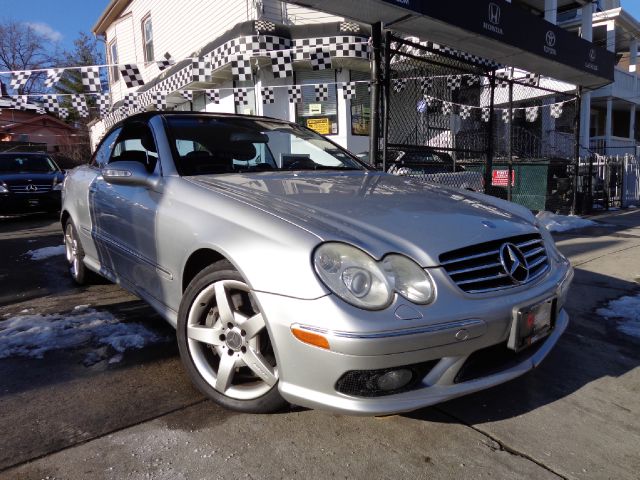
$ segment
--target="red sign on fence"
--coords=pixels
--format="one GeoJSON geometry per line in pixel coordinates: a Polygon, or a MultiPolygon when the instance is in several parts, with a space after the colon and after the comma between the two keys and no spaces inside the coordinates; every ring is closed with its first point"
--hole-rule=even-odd
{"type": "MultiPolygon", "coordinates": [[[[508,186],[508,170],[492,170],[492,186],[508,186]]],[[[511,186],[515,186],[515,172],[513,169],[511,172],[511,186]]]]}

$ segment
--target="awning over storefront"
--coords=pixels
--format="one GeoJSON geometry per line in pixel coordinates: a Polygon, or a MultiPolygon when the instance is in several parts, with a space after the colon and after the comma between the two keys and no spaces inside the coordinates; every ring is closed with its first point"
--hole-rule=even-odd
{"type": "Polygon", "coordinates": [[[547,21],[503,0],[459,0],[446,2],[418,0],[361,0],[355,1],[333,0],[285,0],[294,3],[368,23],[381,22],[395,31],[439,43],[493,60],[500,64],[517,67],[588,88],[594,88],[613,82],[615,55],[547,21]]]}

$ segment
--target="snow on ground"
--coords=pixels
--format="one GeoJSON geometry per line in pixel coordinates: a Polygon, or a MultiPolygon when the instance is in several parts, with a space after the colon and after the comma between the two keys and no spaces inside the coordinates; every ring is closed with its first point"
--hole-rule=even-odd
{"type": "Polygon", "coordinates": [[[606,307],[597,309],[596,313],[606,318],[613,318],[617,320],[617,329],[621,332],[625,334],[640,338],[640,294],[633,296],[625,296],[615,300],[610,301],[606,307]]]}
{"type": "Polygon", "coordinates": [[[58,246],[46,247],[34,250],[30,250],[24,254],[32,260],[41,260],[46,259],[51,257],[65,254],[65,248],[63,244],[58,246]]]}
{"type": "Polygon", "coordinates": [[[112,363],[118,362],[122,357],[117,355],[131,349],[140,349],[150,344],[167,341],[166,337],[156,333],[140,323],[128,323],[122,322],[110,312],[86,308],[80,308],[66,314],[42,315],[38,314],[14,316],[0,322],[0,359],[18,356],[41,358],[47,351],[87,346],[97,349],[110,347],[117,352],[112,363]]]}
{"type": "Polygon", "coordinates": [[[568,216],[555,214],[545,211],[544,211],[537,214],[537,218],[540,224],[546,227],[549,231],[556,232],[561,232],[581,228],[598,225],[596,222],[573,215],[568,216]]]}

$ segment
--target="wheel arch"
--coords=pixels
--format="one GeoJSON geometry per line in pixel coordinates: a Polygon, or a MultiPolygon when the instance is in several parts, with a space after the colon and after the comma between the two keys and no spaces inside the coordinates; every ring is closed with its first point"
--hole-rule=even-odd
{"type": "Polygon", "coordinates": [[[196,275],[209,266],[220,260],[226,260],[230,261],[225,255],[214,249],[204,247],[192,252],[186,262],[182,272],[182,284],[181,282],[182,293],[184,293],[186,289],[196,275]]]}
{"type": "Polygon", "coordinates": [[[61,218],[60,220],[63,231],[67,222],[71,216],[67,210],[63,210],[61,213],[61,218]]]}

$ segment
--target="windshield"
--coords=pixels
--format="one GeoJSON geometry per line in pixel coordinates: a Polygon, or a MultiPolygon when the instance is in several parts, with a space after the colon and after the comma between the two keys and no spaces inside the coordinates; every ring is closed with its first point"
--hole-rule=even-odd
{"type": "Polygon", "coordinates": [[[180,175],[194,175],[272,171],[327,170],[365,170],[364,166],[344,151],[316,133],[295,125],[258,119],[230,118],[220,118],[201,116],[175,116],[167,115],[169,137],[175,148],[176,156],[176,166],[180,175]]]}
{"type": "Polygon", "coordinates": [[[18,154],[14,155],[6,155],[0,156],[0,173],[52,173],[58,171],[58,169],[51,159],[43,155],[23,155],[18,154]]]}

